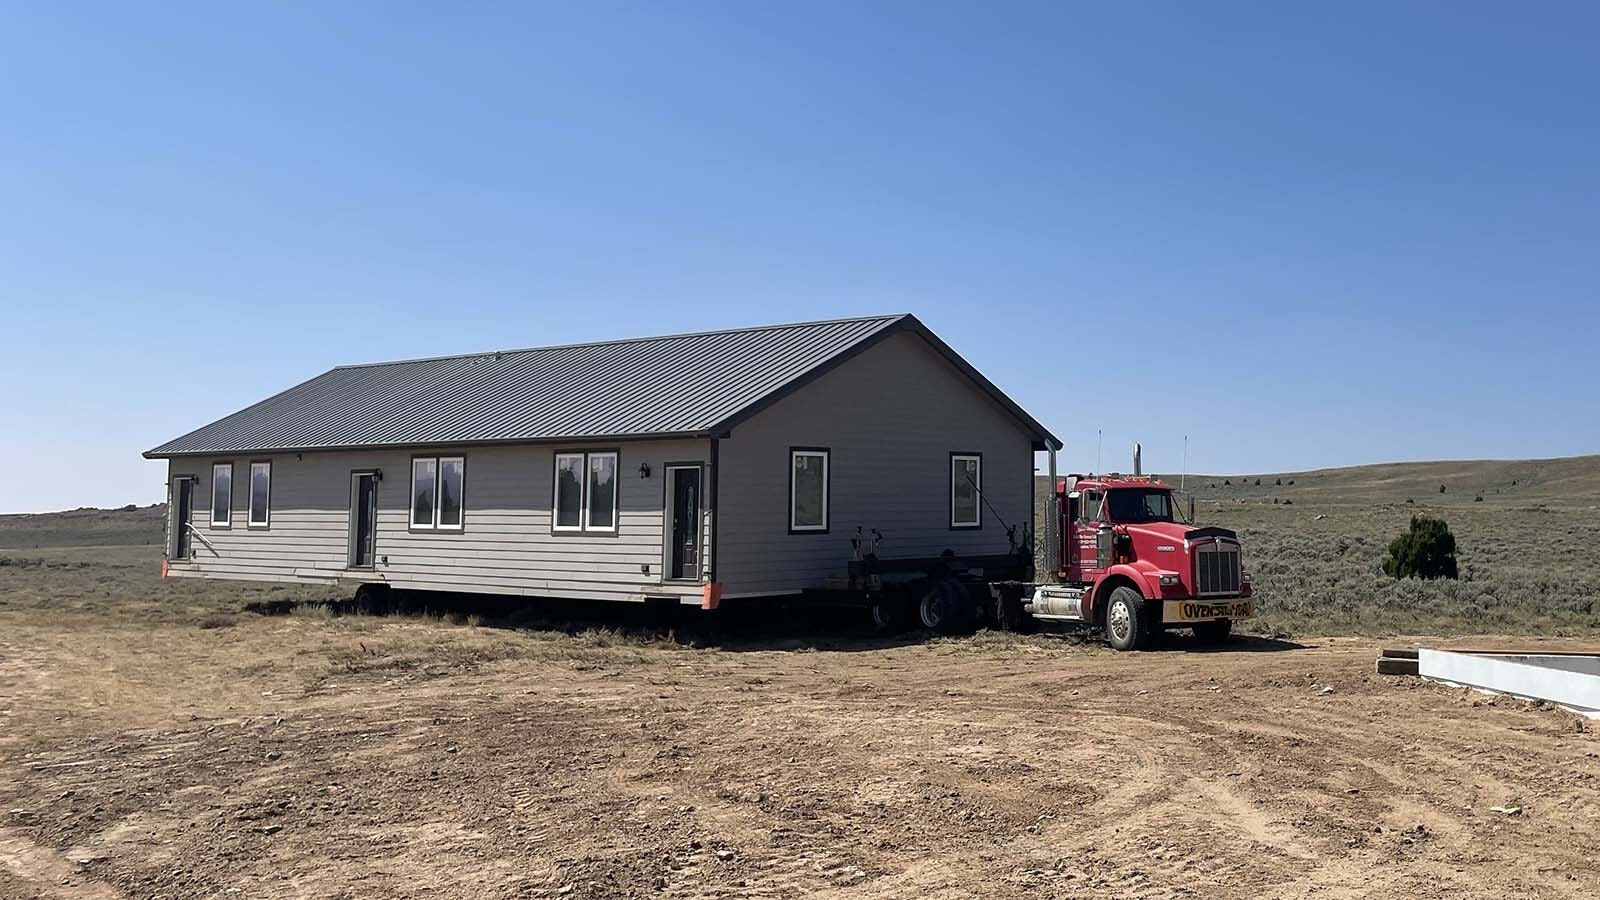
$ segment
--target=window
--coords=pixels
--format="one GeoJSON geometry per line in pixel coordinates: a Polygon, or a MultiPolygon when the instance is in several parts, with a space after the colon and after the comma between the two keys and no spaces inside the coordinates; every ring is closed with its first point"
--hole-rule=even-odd
{"type": "Polygon", "coordinates": [[[458,530],[462,528],[464,501],[464,457],[419,457],[412,460],[412,473],[410,511],[410,524],[412,529],[458,530]]]}
{"type": "Polygon", "coordinates": [[[434,523],[435,493],[435,480],[437,465],[437,460],[433,458],[417,458],[412,460],[411,505],[411,527],[416,528],[432,528],[434,523]]]}
{"type": "Polygon", "coordinates": [[[248,526],[253,527],[265,527],[269,525],[271,463],[263,461],[250,463],[250,489],[248,511],[248,526]]]}
{"type": "Polygon", "coordinates": [[[554,512],[554,529],[559,530],[581,530],[582,524],[584,453],[556,454],[556,466],[554,512]]]}
{"type": "Polygon", "coordinates": [[[791,448],[789,529],[791,533],[802,532],[827,532],[829,520],[829,451],[825,448],[791,448]]]}
{"type": "Polygon", "coordinates": [[[971,453],[950,453],[950,528],[981,528],[982,461],[981,454],[971,453]]]}
{"type": "Polygon", "coordinates": [[[596,452],[568,452],[555,454],[555,477],[552,527],[554,531],[616,532],[618,528],[619,470],[619,453],[615,451],[596,452]]]}
{"type": "Polygon", "coordinates": [[[617,453],[596,453],[589,455],[588,500],[585,525],[587,530],[612,531],[616,529],[617,483],[617,453]]]}
{"type": "Polygon", "coordinates": [[[1101,493],[1096,491],[1086,491],[1081,494],[1079,520],[1094,521],[1099,521],[1101,517],[1101,493]]]}
{"type": "Polygon", "coordinates": [[[215,528],[226,528],[231,526],[231,497],[232,463],[213,464],[211,526],[215,528]]]}
{"type": "Polygon", "coordinates": [[[462,527],[464,499],[464,458],[439,458],[439,482],[438,527],[446,529],[462,527]]]}
{"type": "Polygon", "coordinates": [[[1132,523],[1149,522],[1172,522],[1174,519],[1170,492],[1162,490],[1145,490],[1123,489],[1110,492],[1107,497],[1111,521],[1132,523]]]}

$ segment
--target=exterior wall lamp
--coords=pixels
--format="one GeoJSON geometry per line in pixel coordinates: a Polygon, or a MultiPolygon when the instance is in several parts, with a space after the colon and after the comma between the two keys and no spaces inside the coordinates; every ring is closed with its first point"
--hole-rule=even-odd
{"type": "Polygon", "coordinates": [[[646,462],[641,462],[639,469],[639,474],[641,479],[648,479],[651,474],[651,466],[646,462]]]}

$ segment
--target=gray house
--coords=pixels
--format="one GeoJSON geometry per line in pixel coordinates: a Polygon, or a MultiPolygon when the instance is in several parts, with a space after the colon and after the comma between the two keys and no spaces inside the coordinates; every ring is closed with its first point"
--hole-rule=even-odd
{"type": "Polygon", "coordinates": [[[668,599],[714,607],[720,598],[783,595],[821,586],[846,569],[857,527],[882,531],[884,558],[1007,553],[1006,523],[1031,523],[1034,450],[1057,450],[1061,443],[914,317],[895,315],[340,367],[144,453],[170,462],[166,575],[632,601],[668,599]]]}

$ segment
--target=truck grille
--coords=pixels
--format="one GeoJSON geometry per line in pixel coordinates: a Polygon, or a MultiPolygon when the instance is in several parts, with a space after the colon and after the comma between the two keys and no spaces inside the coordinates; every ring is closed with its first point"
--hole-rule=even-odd
{"type": "Polygon", "coordinates": [[[1197,595],[1236,594],[1240,592],[1241,571],[1239,547],[1234,544],[1214,542],[1195,547],[1195,558],[1197,595]]]}

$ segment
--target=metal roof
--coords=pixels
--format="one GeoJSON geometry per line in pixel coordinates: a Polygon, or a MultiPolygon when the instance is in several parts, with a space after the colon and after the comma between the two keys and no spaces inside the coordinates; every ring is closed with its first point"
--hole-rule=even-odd
{"type": "Polygon", "coordinates": [[[889,334],[906,328],[916,331],[1032,429],[1038,442],[1060,443],[910,314],[825,321],[339,367],[144,453],[151,458],[222,453],[716,435],[889,334]]]}

